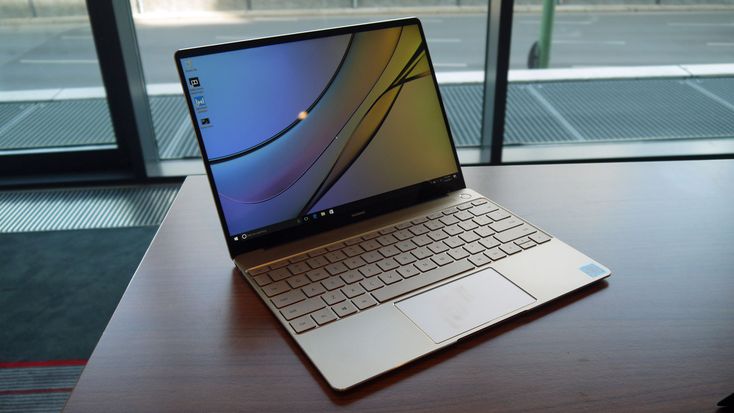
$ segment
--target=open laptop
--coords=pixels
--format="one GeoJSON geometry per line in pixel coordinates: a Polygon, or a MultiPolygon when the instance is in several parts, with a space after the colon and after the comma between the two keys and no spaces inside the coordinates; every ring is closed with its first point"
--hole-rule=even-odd
{"type": "Polygon", "coordinates": [[[231,257],[261,299],[334,389],[344,390],[495,324],[611,275],[610,270],[479,193],[466,188],[419,19],[411,18],[179,50],[175,58],[231,257]]]}

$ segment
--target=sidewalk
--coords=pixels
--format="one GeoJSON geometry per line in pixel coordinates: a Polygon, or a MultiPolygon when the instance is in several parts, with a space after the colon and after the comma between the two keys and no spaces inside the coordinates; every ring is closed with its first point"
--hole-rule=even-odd
{"type": "MultiPolygon", "coordinates": [[[[589,143],[734,138],[734,74],[730,65],[698,65],[656,68],[658,76],[650,78],[653,68],[615,69],[616,78],[602,77],[606,69],[560,69],[543,72],[533,71],[535,79],[524,71],[511,72],[506,111],[505,145],[522,146],[589,143]],[[577,71],[576,79],[568,79],[569,72],[577,71]],[[579,79],[580,73],[587,77],[579,79]]],[[[0,93],[0,152],[11,150],[94,146],[115,144],[104,92],[100,87],[75,90],[54,90],[0,93]]],[[[162,159],[198,158],[199,153],[186,106],[178,84],[149,85],[148,90],[159,152],[162,159]]],[[[461,148],[477,147],[480,142],[482,92],[482,72],[439,73],[439,83],[456,145],[461,148]]]]}

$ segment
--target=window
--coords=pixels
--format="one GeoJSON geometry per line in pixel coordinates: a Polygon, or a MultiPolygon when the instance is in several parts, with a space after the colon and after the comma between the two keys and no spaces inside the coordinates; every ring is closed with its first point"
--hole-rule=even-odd
{"type": "Polygon", "coordinates": [[[32,183],[144,178],[146,174],[135,116],[130,100],[132,93],[131,84],[123,79],[127,67],[123,58],[123,48],[111,2],[91,2],[87,5],[83,0],[71,0],[62,2],[11,2],[0,7],[0,32],[3,36],[0,77],[0,175],[0,185],[20,185],[32,183]]]}
{"type": "Polygon", "coordinates": [[[582,8],[546,1],[544,5],[517,7],[514,17],[504,140],[503,161],[512,162],[720,154],[734,152],[734,88],[734,44],[731,37],[734,12],[731,6],[681,2],[677,6],[664,2],[627,2],[623,5],[589,4],[582,8]],[[543,40],[547,40],[550,51],[543,53],[543,40]],[[544,12],[550,23],[543,28],[544,12]]]}
{"type": "Polygon", "coordinates": [[[180,48],[361,23],[413,15],[417,15],[422,21],[456,143],[460,149],[477,145],[479,141],[485,57],[485,39],[487,16],[487,1],[478,1],[469,6],[458,6],[459,2],[446,2],[437,6],[432,2],[393,2],[370,0],[348,1],[294,1],[286,3],[294,8],[286,9],[283,2],[254,1],[242,3],[242,8],[235,9],[236,3],[176,2],[138,0],[133,7],[135,23],[160,158],[164,160],[183,159],[199,159],[198,149],[172,57],[175,50],[180,48]],[[405,4],[421,6],[406,9],[405,4]]]}
{"type": "Polygon", "coordinates": [[[137,0],[40,2],[33,0],[11,2],[0,8],[0,32],[4,41],[0,48],[0,170],[5,176],[43,173],[120,170],[125,177],[177,176],[204,172],[173,61],[173,52],[180,48],[415,15],[421,17],[461,163],[533,162],[661,157],[726,156],[734,153],[734,98],[734,44],[731,40],[734,8],[729,1],[651,2],[541,1],[511,3],[498,0],[278,0],[197,1],[137,0]]]}
{"type": "Polygon", "coordinates": [[[0,97],[0,155],[11,156],[26,153],[67,151],[71,152],[105,148],[115,148],[116,144],[90,25],[83,2],[74,7],[62,7],[51,3],[15,2],[0,8],[0,36],[4,40],[1,44],[0,97]]]}

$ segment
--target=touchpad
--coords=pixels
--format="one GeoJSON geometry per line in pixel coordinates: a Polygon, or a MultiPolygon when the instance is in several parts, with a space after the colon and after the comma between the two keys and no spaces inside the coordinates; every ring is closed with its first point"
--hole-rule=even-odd
{"type": "Polygon", "coordinates": [[[394,304],[430,337],[435,343],[439,343],[493,320],[534,302],[534,298],[501,275],[493,269],[489,268],[399,302],[394,304]]]}

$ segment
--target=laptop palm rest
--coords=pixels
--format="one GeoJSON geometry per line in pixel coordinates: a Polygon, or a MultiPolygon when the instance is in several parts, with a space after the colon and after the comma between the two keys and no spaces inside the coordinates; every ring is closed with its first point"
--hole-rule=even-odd
{"type": "Polygon", "coordinates": [[[536,301],[533,297],[512,283],[493,269],[488,268],[399,302],[394,305],[400,310],[437,344],[501,317],[536,301]]]}

